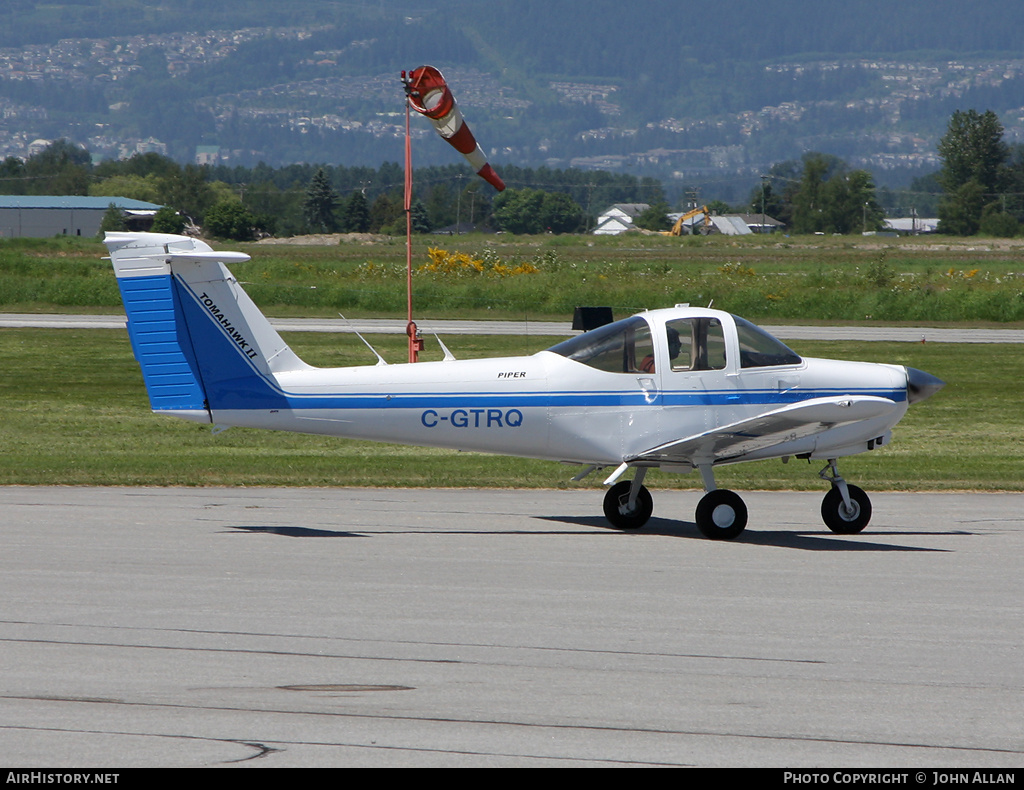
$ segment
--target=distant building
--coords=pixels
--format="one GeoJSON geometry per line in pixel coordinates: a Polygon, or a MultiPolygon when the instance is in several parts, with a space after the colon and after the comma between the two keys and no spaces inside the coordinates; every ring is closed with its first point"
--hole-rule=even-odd
{"type": "Polygon", "coordinates": [[[743,235],[779,232],[785,227],[783,223],[767,215],[755,214],[740,214],[736,215],[716,215],[711,217],[714,233],[720,233],[724,235],[743,235]]]}
{"type": "Polygon", "coordinates": [[[902,235],[914,235],[936,233],[938,228],[939,218],[904,217],[906,218],[890,218],[884,220],[883,225],[886,230],[894,231],[902,235]]]}
{"type": "Polygon", "coordinates": [[[63,235],[91,237],[97,235],[103,218],[111,204],[123,211],[129,230],[142,231],[151,228],[154,214],[162,207],[154,204],[122,197],[46,196],[0,196],[0,238],[36,237],[41,238],[63,235]]]}
{"type": "Polygon", "coordinates": [[[768,215],[756,214],[741,214],[736,216],[749,228],[752,233],[773,233],[782,231],[785,227],[784,223],[768,215]]]}
{"type": "Polygon", "coordinates": [[[200,145],[196,146],[195,161],[196,165],[212,165],[221,160],[220,147],[215,145],[200,145]]]}
{"type": "Polygon", "coordinates": [[[597,219],[597,225],[593,233],[597,235],[617,235],[636,228],[633,220],[649,207],[647,203],[624,203],[622,204],[615,204],[600,214],[597,219]]]}

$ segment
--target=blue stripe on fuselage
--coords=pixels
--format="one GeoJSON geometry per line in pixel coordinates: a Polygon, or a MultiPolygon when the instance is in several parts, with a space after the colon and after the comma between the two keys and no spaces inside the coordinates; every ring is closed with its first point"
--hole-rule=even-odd
{"type": "Polygon", "coordinates": [[[180,282],[183,290],[181,304],[199,360],[199,366],[210,407],[215,410],[320,410],[466,408],[583,408],[616,407],[785,405],[819,397],[850,395],[867,395],[885,398],[898,402],[906,400],[906,390],[805,389],[780,391],[772,389],[752,390],[684,390],[659,392],[652,402],[650,395],[636,390],[585,391],[581,390],[505,392],[501,391],[421,392],[396,393],[391,388],[387,392],[331,393],[305,394],[285,391],[259,371],[222,327],[188,290],[187,286],[180,282]]]}

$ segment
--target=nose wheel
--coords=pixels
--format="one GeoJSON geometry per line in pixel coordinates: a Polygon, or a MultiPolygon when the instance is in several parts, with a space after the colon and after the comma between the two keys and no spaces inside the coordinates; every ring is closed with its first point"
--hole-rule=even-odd
{"type": "Polygon", "coordinates": [[[836,534],[853,534],[861,532],[869,522],[872,510],[869,497],[863,490],[856,486],[847,484],[850,503],[846,504],[838,487],[831,488],[826,494],[822,502],[821,509],[822,518],[827,527],[836,534]]]}
{"type": "Polygon", "coordinates": [[[832,532],[839,534],[853,534],[861,532],[871,519],[872,507],[868,495],[859,487],[849,484],[839,475],[835,460],[831,459],[826,467],[818,475],[832,484],[822,501],[821,512],[823,521],[832,532]]]}

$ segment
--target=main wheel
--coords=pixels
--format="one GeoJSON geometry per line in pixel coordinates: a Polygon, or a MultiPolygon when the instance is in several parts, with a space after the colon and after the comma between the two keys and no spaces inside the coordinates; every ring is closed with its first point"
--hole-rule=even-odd
{"type": "Polygon", "coordinates": [[[603,506],[606,518],[616,529],[631,530],[641,528],[649,519],[653,511],[653,500],[651,495],[644,485],[640,487],[632,510],[627,510],[631,481],[620,481],[612,486],[605,495],[603,506]]]}
{"type": "Polygon", "coordinates": [[[716,489],[709,492],[700,500],[696,509],[696,522],[699,530],[705,537],[715,540],[731,540],[741,534],[745,528],[747,520],[747,509],[741,497],[732,491],[724,489],[716,489]]]}
{"type": "Polygon", "coordinates": [[[832,486],[823,499],[821,507],[821,514],[824,522],[832,532],[843,534],[851,534],[858,533],[863,530],[870,520],[872,509],[869,497],[860,487],[847,484],[852,507],[847,510],[840,491],[837,486],[832,486]]]}

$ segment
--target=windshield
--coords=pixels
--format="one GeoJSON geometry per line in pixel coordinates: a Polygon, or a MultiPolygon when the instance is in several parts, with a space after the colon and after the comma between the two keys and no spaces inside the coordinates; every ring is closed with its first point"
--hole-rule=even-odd
{"type": "Polygon", "coordinates": [[[769,366],[793,365],[801,363],[801,358],[780,341],[762,329],[747,321],[737,316],[733,316],[736,327],[740,351],[740,362],[742,368],[769,366]]]}
{"type": "Polygon", "coordinates": [[[547,350],[600,370],[617,373],[653,372],[654,350],[650,327],[642,317],[634,316],[590,331],[560,343],[547,350]]]}

